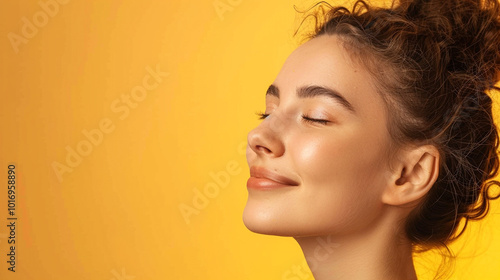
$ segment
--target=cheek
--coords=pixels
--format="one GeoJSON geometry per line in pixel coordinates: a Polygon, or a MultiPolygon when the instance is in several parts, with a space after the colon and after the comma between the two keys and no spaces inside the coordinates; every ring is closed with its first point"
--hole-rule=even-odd
{"type": "Polygon", "coordinates": [[[369,183],[365,180],[372,180],[372,177],[383,171],[382,167],[385,161],[384,152],[385,143],[361,134],[357,135],[351,135],[347,133],[343,133],[343,135],[317,135],[311,134],[306,138],[297,139],[294,143],[290,143],[289,149],[293,158],[294,166],[305,183],[337,185],[337,187],[348,186],[352,187],[357,181],[360,184],[369,183]]]}
{"type": "Polygon", "coordinates": [[[315,172],[317,166],[321,166],[327,163],[327,157],[323,156],[325,151],[322,149],[328,148],[323,139],[319,139],[314,137],[300,139],[291,144],[289,149],[293,158],[293,162],[297,165],[296,170],[304,174],[310,174],[315,172]]]}
{"type": "Polygon", "coordinates": [[[352,138],[348,139],[328,135],[322,136],[312,135],[309,137],[301,139],[290,145],[293,161],[296,165],[296,169],[304,181],[308,183],[336,182],[340,184],[340,180],[351,178],[352,174],[359,169],[359,159],[362,158],[363,151],[358,148],[357,140],[352,138]]]}
{"type": "Polygon", "coordinates": [[[337,228],[342,224],[342,228],[349,227],[354,230],[369,222],[378,211],[381,205],[379,198],[383,188],[382,163],[382,152],[372,148],[374,143],[367,143],[366,139],[358,137],[351,137],[347,135],[343,138],[332,136],[327,139],[312,135],[310,138],[297,141],[292,148],[292,155],[296,170],[300,173],[303,183],[303,187],[296,205],[302,209],[301,213],[307,213],[303,220],[309,221],[311,229],[319,226],[326,230],[337,228]]]}

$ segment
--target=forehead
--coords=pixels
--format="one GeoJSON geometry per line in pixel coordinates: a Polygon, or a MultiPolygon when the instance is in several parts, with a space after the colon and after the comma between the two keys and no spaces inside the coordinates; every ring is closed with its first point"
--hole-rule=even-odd
{"type": "Polygon", "coordinates": [[[358,80],[358,83],[349,85],[350,89],[360,87],[359,80],[361,78],[367,81],[361,84],[367,84],[371,78],[369,74],[363,66],[359,63],[354,62],[349,53],[345,50],[337,36],[327,35],[323,35],[310,40],[297,48],[287,59],[275,81],[282,87],[293,84],[306,84],[311,83],[335,86],[335,88],[346,86],[351,81],[358,80]]]}
{"type": "Polygon", "coordinates": [[[362,63],[358,62],[358,59],[353,59],[352,54],[342,45],[342,41],[336,35],[323,35],[312,39],[300,46],[288,57],[281,70],[274,82],[285,94],[294,93],[296,88],[306,85],[316,85],[325,86],[334,89],[343,95],[354,107],[359,108],[367,114],[371,114],[374,109],[379,110],[385,108],[385,104],[376,89],[373,83],[373,78],[362,63]]]}

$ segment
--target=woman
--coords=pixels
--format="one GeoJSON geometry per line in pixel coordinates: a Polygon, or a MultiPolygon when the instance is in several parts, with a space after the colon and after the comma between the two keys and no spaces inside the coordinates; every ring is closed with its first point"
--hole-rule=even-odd
{"type": "Polygon", "coordinates": [[[358,0],[352,10],[330,7],[325,14],[315,13],[316,29],[309,39],[291,54],[266,94],[266,110],[261,115],[262,123],[248,134],[247,160],[249,165],[248,198],[242,219],[249,230],[259,233],[294,237],[300,245],[316,280],[331,279],[417,279],[412,260],[412,252],[443,247],[462,233],[468,221],[482,218],[487,213],[490,200],[497,198],[489,188],[500,184],[492,179],[498,172],[498,136],[492,115],[492,101],[488,95],[500,78],[500,10],[498,1],[461,0],[435,1],[416,0],[395,2],[390,8],[377,8],[358,0]]]}

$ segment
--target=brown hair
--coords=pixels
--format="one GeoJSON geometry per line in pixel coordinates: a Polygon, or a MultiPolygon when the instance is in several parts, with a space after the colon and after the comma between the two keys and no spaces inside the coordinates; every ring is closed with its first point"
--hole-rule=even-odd
{"type": "Polygon", "coordinates": [[[357,57],[370,70],[391,113],[390,132],[397,145],[412,143],[430,143],[438,148],[441,156],[439,177],[427,195],[407,218],[405,228],[407,236],[415,246],[422,250],[444,246],[461,235],[469,220],[479,220],[488,213],[490,200],[500,197],[492,193],[491,187],[500,185],[494,178],[498,172],[499,160],[497,153],[499,138],[492,114],[492,100],[488,94],[493,92],[500,77],[500,5],[496,0],[420,0],[408,1],[402,0],[393,2],[390,8],[374,7],[363,1],[357,1],[351,10],[344,7],[333,7],[323,1],[315,5],[316,12],[312,13],[315,23],[314,33],[308,35],[307,40],[322,35],[337,35],[348,48],[356,52],[357,57]]]}

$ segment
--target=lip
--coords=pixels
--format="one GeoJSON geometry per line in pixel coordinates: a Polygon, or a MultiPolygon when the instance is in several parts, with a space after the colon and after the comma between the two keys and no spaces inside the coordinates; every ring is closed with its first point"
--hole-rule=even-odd
{"type": "Polygon", "coordinates": [[[271,171],[265,168],[257,166],[252,166],[250,169],[250,177],[247,182],[247,187],[255,189],[272,189],[284,187],[290,187],[297,186],[300,184],[294,180],[287,177],[271,171]]]}

